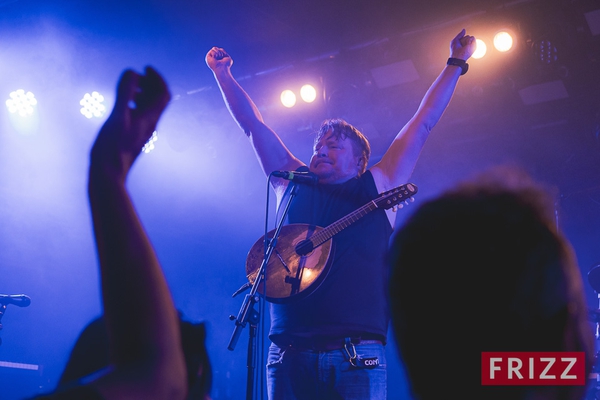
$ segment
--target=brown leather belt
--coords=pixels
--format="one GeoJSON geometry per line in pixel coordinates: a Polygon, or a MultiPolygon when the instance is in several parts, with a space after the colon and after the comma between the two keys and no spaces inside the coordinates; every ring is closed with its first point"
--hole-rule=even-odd
{"type": "MultiPolygon", "coordinates": [[[[314,351],[318,352],[338,350],[344,348],[345,338],[315,337],[310,338],[298,337],[279,337],[272,340],[276,345],[282,348],[291,348],[302,351],[314,351]]],[[[383,345],[382,341],[371,336],[364,337],[351,337],[352,344],[357,345],[378,344],[383,345]]]]}

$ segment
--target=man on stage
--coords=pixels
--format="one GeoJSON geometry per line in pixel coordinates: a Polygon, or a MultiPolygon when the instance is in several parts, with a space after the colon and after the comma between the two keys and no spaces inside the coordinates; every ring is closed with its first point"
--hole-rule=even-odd
{"type": "MultiPolygon", "coordinates": [[[[270,304],[271,328],[269,334],[271,341],[267,366],[268,395],[270,399],[386,399],[386,366],[384,349],[389,319],[387,291],[388,269],[384,260],[396,217],[392,211],[376,210],[333,237],[335,248],[330,271],[321,286],[313,293],[297,301],[270,304]]],[[[370,145],[366,137],[353,126],[340,119],[325,120],[315,138],[313,155],[307,168],[318,177],[318,185],[302,185],[290,208],[286,223],[301,223],[326,227],[375,198],[381,193],[408,182],[426,139],[448,105],[460,76],[468,70],[466,62],[475,50],[475,39],[463,30],[451,41],[448,63],[427,92],[415,114],[397,135],[380,161],[369,168],[370,145]]],[[[264,173],[268,175],[277,170],[293,171],[307,165],[292,154],[274,131],[267,126],[256,106],[231,73],[233,60],[224,49],[213,47],[206,56],[206,63],[212,71],[232,116],[250,140],[264,173]]],[[[274,178],[272,182],[279,206],[283,204],[289,180],[274,178]]]]}

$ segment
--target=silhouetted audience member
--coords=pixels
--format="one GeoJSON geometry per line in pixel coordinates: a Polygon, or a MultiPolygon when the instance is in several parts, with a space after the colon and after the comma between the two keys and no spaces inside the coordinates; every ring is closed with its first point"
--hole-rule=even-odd
{"type": "MultiPolygon", "coordinates": [[[[83,378],[105,368],[110,364],[108,336],[103,318],[99,317],[90,322],[80,334],[71,352],[58,384],[60,386],[65,385],[83,378]]],[[[204,324],[180,320],[182,347],[186,364],[188,388],[187,400],[208,400],[211,387],[212,371],[205,345],[206,331],[204,324]]]]}
{"type": "Polygon", "coordinates": [[[154,69],[147,67],[143,75],[127,69],[120,78],[114,109],[100,131],[91,151],[88,190],[99,261],[105,321],[109,345],[110,365],[103,372],[42,397],[46,399],[158,399],[168,400],[185,399],[187,393],[186,368],[182,349],[179,318],[157,257],[136,213],[125,184],[130,168],[155,129],[158,121],[170,99],[170,93],[164,80],[154,69]]]}
{"type": "Polygon", "coordinates": [[[400,354],[403,360],[415,398],[423,400],[445,398],[478,399],[583,399],[586,386],[481,386],[481,352],[489,351],[585,351],[588,374],[593,363],[593,338],[583,294],[582,281],[574,253],[568,241],[557,229],[554,216],[554,202],[548,191],[537,184],[524,172],[513,168],[496,168],[424,204],[410,216],[392,239],[389,257],[392,269],[389,287],[393,326],[400,354]]]}

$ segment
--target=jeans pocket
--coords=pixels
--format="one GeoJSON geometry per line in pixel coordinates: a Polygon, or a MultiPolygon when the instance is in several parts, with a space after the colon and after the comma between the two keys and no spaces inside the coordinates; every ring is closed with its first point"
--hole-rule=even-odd
{"type": "Polygon", "coordinates": [[[268,367],[275,364],[282,364],[283,362],[283,358],[286,351],[286,349],[280,348],[279,347],[275,345],[270,345],[269,349],[266,367],[267,366],[268,367]]]}

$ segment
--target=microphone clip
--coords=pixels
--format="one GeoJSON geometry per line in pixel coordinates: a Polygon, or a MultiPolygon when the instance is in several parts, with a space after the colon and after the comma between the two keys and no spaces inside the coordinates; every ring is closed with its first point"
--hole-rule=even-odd
{"type": "Polygon", "coordinates": [[[270,174],[275,177],[280,178],[291,181],[291,182],[307,184],[314,185],[318,183],[318,176],[310,171],[274,171],[270,174]]]}

